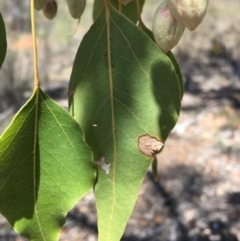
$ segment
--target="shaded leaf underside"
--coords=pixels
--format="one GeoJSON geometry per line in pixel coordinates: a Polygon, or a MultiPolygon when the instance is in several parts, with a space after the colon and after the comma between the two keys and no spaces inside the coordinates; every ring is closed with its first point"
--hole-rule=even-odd
{"type": "Polygon", "coordinates": [[[70,112],[80,124],[84,130],[87,142],[94,152],[95,162],[104,156],[107,163],[112,163],[109,176],[99,168],[98,182],[95,187],[95,192],[98,214],[99,241],[118,241],[121,237],[136,200],[140,186],[152,159],[145,156],[138,150],[138,138],[143,135],[148,134],[164,142],[177,120],[180,109],[181,92],[177,76],[170,59],[160,51],[153,41],[138,28],[113,8],[111,8],[110,17],[110,27],[108,31],[105,10],[103,10],[98,18],[84,38],[79,48],[74,64],[69,87],[70,112]]]}

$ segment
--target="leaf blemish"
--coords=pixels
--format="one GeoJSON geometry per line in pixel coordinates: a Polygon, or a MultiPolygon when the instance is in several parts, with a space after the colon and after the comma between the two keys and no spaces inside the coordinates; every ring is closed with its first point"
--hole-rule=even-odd
{"type": "Polygon", "coordinates": [[[102,170],[104,170],[107,175],[109,174],[110,170],[111,163],[108,164],[104,161],[106,160],[105,156],[101,156],[99,161],[94,162],[99,166],[100,166],[102,170]]]}
{"type": "Polygon", "coordinates": [[[158,140],[154,137],[151,136],[147,134],[146,135],[140,136],[138,139],[138,147],[141,152],[145,155],[150,157],[154,157],[160,151],[164,145],[164,143],[158,140]]]}

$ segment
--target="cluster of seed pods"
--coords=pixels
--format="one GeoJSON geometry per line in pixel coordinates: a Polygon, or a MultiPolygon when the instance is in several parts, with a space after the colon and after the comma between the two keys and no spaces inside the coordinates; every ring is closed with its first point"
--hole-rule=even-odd
{"type": "Polygon", "coordinates": [[[153,21],[153,25],[152,29],[155,40],[157,44],[164,54],[170,50],[177,45],[184,32],[185,28],[187,28],[191,31],[195,30],[199,25],[202,21],[205,15],[208,4],[208,0],[164,0],[158,7],[154,15],[153,21]]]}
{"type": "MultiPolygon", "coordinates": [[[[54,18],[56,16],[58,8],[57,3],[55,0],[34,0],[34,6],[36,10],[42,10],[45,17],[49,19],[50,20],[54,18]]],[[[66,0],[70,14],[73,18],[78,19],[80,18],[85,8],[86,2],[86,0],[66,0]]]]}

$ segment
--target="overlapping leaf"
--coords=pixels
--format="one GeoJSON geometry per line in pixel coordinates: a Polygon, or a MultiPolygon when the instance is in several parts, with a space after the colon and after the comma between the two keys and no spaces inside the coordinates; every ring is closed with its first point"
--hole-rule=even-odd
{"type": "Polygon", "coordinates": [[[113,8],[111,8],[110,17],[110,28],[108,32],[104,9],[98,18],[85,36],[78,50],[74,64],[69,87],[70,99],[70,112],[80,124],[84,130],[87,142],[94,152],[95,162],[104,156],[106,163],[112,163],[109,175],[99,167],[98,181],[95,187],[95,193],[97,205],[98,217],[99,241],[118,241],[121,237],[136,200],[140,186],[152,159],[145,156],[138,149],[138,138],[143,135],[148,134],[164,142],[177,121],[180,109],[181,91],[175,70],[169,58],[161,52],[154,42],[147,36],[141,30],[113,8]]]}
{"type": "Polygon", "coordinates": [[[0,69],[2,65],[6,55],[7,45],[6,35],[5,26],[1,13],[0,14],[0,69]]]}
{"type": "MultiPolygon", "coordinates": [[[[138,16],[137,1],[135,0],[130,1],[127,5],[121,4],[121,11],[123,15],[124,15],[134,23],[136,23],[138,20],[138,16]]],[[[97,18],[100,13],[103,6],[104,1],[102,0],[96,0],[94,1],[93,16],[94,20],[97,18]]],[[[111,3],[114,8],[119,9],[120,4],[118,0],[112,0],[111,3]]],[[[145,0],[139,0],[140,13],[142,10],[143,6],[145,2],[145,0]]]]}
{"type": "MultiPolygon", "coordinates": [[[[179,66],[172,52],[171,51],[167,51],[169,52],[165,55],[167,55],[171,61],[175,69],[176,73],[178,77],[180,87],[181,91],[181,97],[183,97],[184,92],[184,88],[182,74],[179,66]]],[[[152,31],[147,28],[143,23],[139,23],[139,27],[143,30],[143,32],[147,35],[155,42],[154,37],[152,31]]]]}
{"type": "Polygon", "coordinates": [[[183,97],[184,91],[184,86],[183,79],[180,67],[179,67],[178,63],[173,54],[171,51],[167,51],[169,52],[166,55],[168,56],[172,63],[175,69],[176,73],[178,77],[179,84],[181,93],[181,98],[183,97]]]}
{"type": "Polygon", "coordinates": [[[8,128],[0,138],[0,213],[4,215],[17,232],[31,240],[38,241],[51,241],[58,240],[60,230],[65,220],[65,215],[80,198],[87,193],[93,184],[94,178],[94,169],[91,152],[84,142],[82,132],[79,126],[66,111],[61,108],[48,97],[38,88],[37,88],[31,98],[18,113],[8,128]]]}

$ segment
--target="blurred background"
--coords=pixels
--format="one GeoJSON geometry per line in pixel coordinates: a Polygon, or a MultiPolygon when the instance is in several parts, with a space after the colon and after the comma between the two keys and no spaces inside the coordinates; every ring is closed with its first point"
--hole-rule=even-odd
{"type": "MultiPolygon", "coordinates": [[[[144,181],[133,213],[128,223],[122,241],[240,241],[240,46],[240,0],[210,0],[207,13],[201,25],[193,32],[186,30],[178,45],[173,51],[180,65],[184,79],[185,91],[180,118],[166,143],[163,151],[158,158],[159,182],[154,181],[150,169],[144,181]]],[[[92,23],[92,0],[88,0],[87,6],[80,23],[70,17],[65,1],[58,0],[59,12],[53,21],[46,20],[41,12],[36,12],[40,77],[43,89],[64,107],[67,108],[67,88],[76,51],[82,38],[92,23]]],[[[33,78],[32,43],[30,30],[29,7],[29,1],[8,0],[0,2],[0,10],[5,21],[8,40],[8,50],[6,59],[0,72],[0,135],[9,124],[14,114],[25,102],[31,96],[33,78]]],[[[86,197],[79,202],[67,216],[67,221],[61,232],[60,241],[97,241],[96,209],[93,195],[91,191],[86,197]]],[[[0,241],[25,241],[14,232],[4,218],[0,215],[0,241]]],[[[153,15],[161,1],[147,0],[143,10],[143,20],[150,29],[153,15]]]]}

